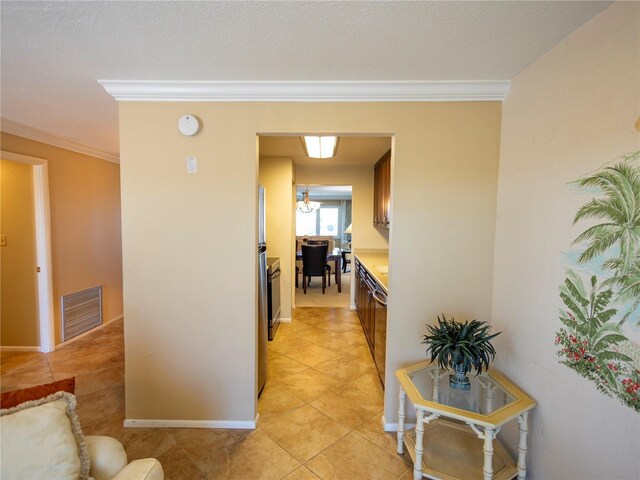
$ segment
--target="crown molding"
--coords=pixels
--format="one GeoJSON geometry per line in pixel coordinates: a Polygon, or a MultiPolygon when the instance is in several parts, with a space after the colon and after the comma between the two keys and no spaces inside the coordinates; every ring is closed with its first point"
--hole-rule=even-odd
{"type": "Polygon", "coordinates": [[[2,118],[0,121],[0,129],[4,132],[22,137],[40,142],[57,147],[94,157],[114,163],[120,163],[119,156],[64,138],[49,133],[8,119],[2,118]]]}
{"type": "Polygon", "coordinates": [[[229,102],[233,101],[246,102],[383,102],[472,101],[502,101],[505,97],[510,84],[509,80],[453,81],[306,81],[302,82],[282,81],[170,81],[98,80],[105,90],[118,101],[165,101],[178,102],[182,101],[199,102],[210,101],[229,102]]]}

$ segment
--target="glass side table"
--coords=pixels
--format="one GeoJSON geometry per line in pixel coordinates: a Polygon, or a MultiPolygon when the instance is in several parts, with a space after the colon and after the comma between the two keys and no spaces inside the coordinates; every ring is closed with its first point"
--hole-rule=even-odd
{"type": "Polygon", "coordinates": [[[414,479],[419,480],[423,477],[448,480],[476,478],[504,480],[517,476],[519,480],[526,480],[527,424],[528,412],[536,406],[536,402],[495,369],[477,376],[468,374],[472,387],[468,390],[451,388],[449,382],[450,372],[429,361],[424,361],[404,369],[397,370],[396,375],[400,383],[398,421],[398,453],[403,454],[405,444],[414,463],[414,479]],[[517,465],[496,438],[503,424],[518,419],[519,436],[517,465]],[[416,409],[416,429],[405,432],[405,403],[407,395],[416,409]],[[476,436],[483,440],[483,448],[481,452],[476,436]]]}

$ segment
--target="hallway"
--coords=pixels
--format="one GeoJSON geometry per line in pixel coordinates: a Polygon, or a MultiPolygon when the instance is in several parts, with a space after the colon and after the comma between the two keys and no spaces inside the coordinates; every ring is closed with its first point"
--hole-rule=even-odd
{"type": "Polygon", "coordinates": [[[339,308],[296,308],[292,324],[281,324],[273,342],[269,342],[269,377],[259,404],[260,419],[257,430],[159,428],[124,428],[124,386],[123,321],[114,322],[78,341],[49,354],[33,352],[2,352],[0,365],[2,392],[76,376],[77,410],[84,434],[108,435],[119,439],[125,447],[129,460],[154,456],[162,463],[166,479],[265,479],[284,480],[351,479],[407,480],[412,478],[408,455],[399,456],[395,451],[395,434],[382,432],[383,391],[355,311],[339,308]]]}

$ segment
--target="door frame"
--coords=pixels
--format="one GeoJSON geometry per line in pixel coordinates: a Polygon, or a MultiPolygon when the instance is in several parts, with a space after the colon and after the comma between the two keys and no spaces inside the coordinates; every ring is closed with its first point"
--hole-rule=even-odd
{"type": "Polygon", "coordinates": [[[49,186],[48,163],[46,159],[19,154],[2,150],[0,154],[2,159],[16,162],[31,165],[33,173],[34,208],[36,244],[36,262],[41,271],[37,274],[38,298],[39,335],[40,339],[39,352],[49,352],[55,350],[55,335],[52,266],[51,231],[49,186]]]}

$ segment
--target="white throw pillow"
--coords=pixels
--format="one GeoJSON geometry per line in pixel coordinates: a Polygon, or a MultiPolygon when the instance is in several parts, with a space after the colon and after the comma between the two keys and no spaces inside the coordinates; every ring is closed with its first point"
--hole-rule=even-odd
{"type": "Polygon", "coordinates": [[[83,480],[88,478],[89,470],[89,456],[75,412],[76,400],[73,395],[65,392],[58,392],[45,398],[23,403],[13,408],[0,410],[0,478],[14,480],[83,480]]]}

